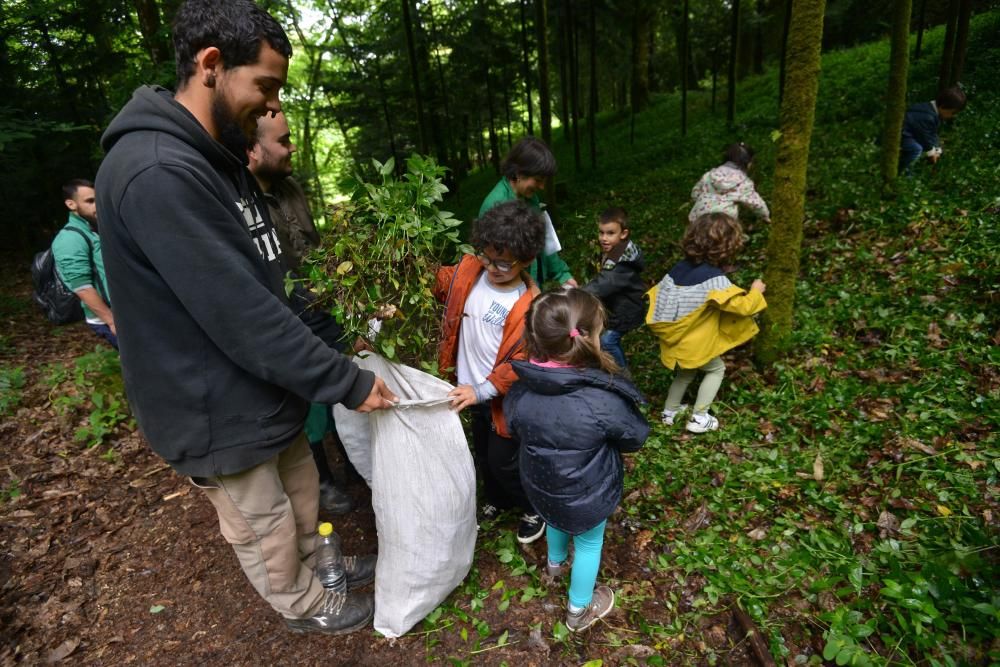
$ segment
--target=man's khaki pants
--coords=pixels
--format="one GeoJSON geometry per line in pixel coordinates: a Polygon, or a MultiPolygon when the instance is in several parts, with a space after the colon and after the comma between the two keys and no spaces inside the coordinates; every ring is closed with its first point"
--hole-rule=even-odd
{"type": "Polygon", "coordinates": [[[287,618],[306,618],[317,612],[323,600],[324,589],[312,569],[318,515],[319,487],[318,473],[305,434],[300,434],[291,446],[272,459],[238,474],[193,479],[194,484],[202,488],[217,511],[222,535],[233,546],[244,572],[256,590],[274,609],[287,618]]]}

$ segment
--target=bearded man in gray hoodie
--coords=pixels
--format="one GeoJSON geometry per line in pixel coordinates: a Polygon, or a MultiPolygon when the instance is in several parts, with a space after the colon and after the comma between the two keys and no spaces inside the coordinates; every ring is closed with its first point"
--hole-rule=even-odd
{"type": "MultiPolygon", "coordinates": [[[[157,87],[141,87],[110,125],[101,140],[107,155],[97,176],[103,248],[110,291],[115,294],[115,317],[126,389],[138,423],[154,451],[204,491],[217,510],[222,534],[233,547],[248,580],[293,630],[339,634],[364,628],[373,617],[373,595],[325,590],[312,570],[319,492],[318,475],[302,428],[310,402],[344,405],[362,412],[388,408],[396,399],[385,383],[324,343],[332,322],[298,305],[306,296],[284,293],[282,249],[256,182],[245,167],[245,149],[260,116],[280,112],[279,91],[286,81],[291,46],[280,24],[250,0],[189,0],[178,11],[173,27],[178,86],[176,94],[157,87]]],[[[374,556],[346,559],[349,588],[365,585],[374,579],[374,556]]]]}

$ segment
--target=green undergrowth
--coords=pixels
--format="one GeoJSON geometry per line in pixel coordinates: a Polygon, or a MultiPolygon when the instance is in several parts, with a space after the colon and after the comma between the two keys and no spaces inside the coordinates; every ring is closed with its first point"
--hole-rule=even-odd
{"type": "MultiPolygon", "coordinates": [[[[650,579],[618,599],[633,624],[622,642],[655,646],[662,664],[726,662],[725,650],[698,642],[705,617],[741,608],[761,631],[774,657],[790,664],[955,665],[1000,663],[999,456],[996,434],[1000,403],[1000,277],[997,270],[1000,210],[1000,11],[973,18],[965,85],[970,106],[942,132],[945,155],[936,167],[923,163],[885,199],[879,189],[877,145],[889,54],[886,42],[825,54],[809,170],[809,186],[793,353],[772,368],[755,370],[745,349],[729,355],[727,378],[714,409],[723,425],[717,433],[695,436],[659,423],[658,414],[672,376],[659,365],[654,338],[641,329],[625,338],[633,375],[649,398],[653,435],[632,462],[620,518],[650,579]],[[659,619],[638,612],[651,599],[665,610],[659,619]]],[[[707,92],[692,94],[689,135],[680,138],[676,96],[661,96],[635,122],[635,144],[629,144],[628,117],[608,115],[599,120],[600,169],[573,169],[571,149],[556,135],[562,197],[555,210],[565,257],[584,279],[595,250],[595,214],[608,205],[622,205],[634,220],[633,236],[647,255],[651,283],[680,258],[676,245],[685,224],[690,188],[730,140],[745,140],[759,150],[755,178],[766,200],[770,191],[777,129],[776,73],[772,71],[739,86],[736,129],[725,128],[723,102],[713,117],[707,92]]],[[[943,29],[926,33],[924,56],[910,67],[910,102],[933,98],[943,29]]],[[[745,285],[763,272],[767,228],[757,223],[733,281],[745,285]]],[[[458,217],[469,218],[497,177],[483,172],[463,183],[458,217]]],[[[480,543],[479,560],[497,557],[494,542],[480,543]]],[[[558,635],[555,612],[543,627],[545,637],[558,635]]]]}

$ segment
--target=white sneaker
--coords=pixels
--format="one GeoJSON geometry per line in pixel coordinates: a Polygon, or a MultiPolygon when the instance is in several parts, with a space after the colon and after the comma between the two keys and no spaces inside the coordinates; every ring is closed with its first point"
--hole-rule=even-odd
{"type": "Polygon", "coordinates": [[[661,419],[663,424],[670,426],[674,424],[677,415],[686,411],[689,406],[683,403],[677,410],[672,410],[664,409],[661,414],[661,419]]]}
{"type": "Polygon", "coordinates": [[[686,430],[692,433],[704,433],[710,431],[716,431],[719,427],[719,420],[706,412],[701,414],[693,413],[686,426],[686,430]]]}

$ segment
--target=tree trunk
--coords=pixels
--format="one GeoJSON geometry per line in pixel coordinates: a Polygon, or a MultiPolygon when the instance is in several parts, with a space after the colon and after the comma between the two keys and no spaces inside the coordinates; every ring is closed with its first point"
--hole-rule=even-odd
{"type": "Polygon", "coordinates": [[[568,47],[567,24],[569,12],[568,7],[570,0],[563,0],[561,4],[561,10],[557,28],[557,41],[559,53],[561,122],[563,126],[563,140],[568,143],[570,139],[571,124],[569,103],[568,60],[568,47]]]}
{"type": "Polygon", "coordinates": [[[958,21],[959,5],[959,0],[949,0],[947,19],[947,24],[939,74],[938,90],[939,92],[947,88],[951,85],[951,76],[953,67],[955,39],[958,21]]]}
{"type": "Polygon", "coordinates": [[[954,85],[960,82],[964,69],[968,42],[969,28],[972,11],[972,0],[960,0],[960,6],[957,24],[950,85],[954,85]]]}
{"type": "MultiPolygon", "coordinates": [[[[438,164],[448,165],[450,157],[449,150],[444,137],[445,133],[441,111],[440,93],[432,73],[430,60],[432,48],[417,5],[414,5],[413,21],[416,35],[416,45],[417,61],[421,80],[425,82],[424,94],[428,112],[426,117],[428,122],[429,140],[429,149],[433,148],[438,164]]],[[[428,2],[428,14],[433,15],[433,9],[428,2]]]]}
{"type": "Polygon", "coordinates": [[[500,149],[498,136],[496,131],[496,127],[494,107],[494,94],[488,66],[484,60],[483,67],[483,75],[485,79],[487,88],[488,130],[490,146],[490,159],[497,174],[500,174],[500,149]]]}
{"type": "Polygon", "coordinates": [[[512,147],[511,120],[511,110],[510,97],[508,87],[507,71],[505,67],[502,70],[502,91],[505,116],[505,131],[508,150],[512,147]]]}
{"type": "Polygon", "coordinates": [[[737,53],[739,45],[739,33],[740,21],[739,17],[740,5],[740,0],[733,0],[731,12],[731,29],[729,62],[727,88],[728,95],[727,104],[727,123],[730,127],[734,124],[735,112],[735,97],[737,53]]]}
{"type": "Polygon", "coordinates": [[[927,0],[921,0],[920,8],[918,17],[917,36],[913,59],[916,60],[920,58],[921,54],[926,12],[927,0]]]}
{"type": "Polygon", "coordinates": [[[547,13],[546,0],[535,0],[535,20],[538,62],[539,86],[539,107],[542,140],[550,147],[552,142],[551,131],[551,110],[549,76],[548,38],[547,13]]]}
{"type": "Polygon", "coordinates": [[[689,0],[684,0],[680,44],[678,45],[679,51],[679,58],[681,62],[681,132],[682,136],[686,136],[687,132],[687,100],[690,50],[689,45],[689,0]]]}
{"type": "Polygon", "coordinates": [[[155,67],[172,60],[172,52],[170,44],[163,33],[160,12],[155,0],[132,0],[136,10],[141,35],[155,67]]]}
{"type": "Polygon", "coordinates": [[[717,49],[714,45],[711,51],[712,73],[711,111],[714,115],[716,111],[717,83],[718,71],[718,56],[717,49]]]}
{"type": "Polygon", "coordinates": [[[771,209],[774,213],[767,247],[765,277],[769,307],[764,311],[762,331],[754,351],[759,363],[770,364],[787,351],[791,337],[795,288],[799,272],[808,159],[820,72],[820,58],[825,0],[793,0],[794,6],[788,46],[787,93],[781,107],[780,138],[777,151],[771,209]]]}
{"type": "Polygon", "coordinates": [[[428,154],[428,136],[423,107],[423,100],[419,80],[419,71],[414,40],[411,15],[410,0],[402,0],[403,19],[407,50],[410,67],[410,73],[414,90],[414,99],[417,115],[421,153],[428,154]]]}
{"type": "Polygon", "coordinates": [[[787,49],[792,16],[793,0],[785,0],[785,6],[780,56],[779,73],[779,95],[778,102],[780,107],[783,100],[786,76],[787,62],[787,49]]]}
{"type": "Polygon", "coordinates": [[[596,6],[597,0],[589,0],[589,23],[588,27],[589,39],[590,90],[588,112],[588,126],[590,150],[590,161],[592,170],[597,168],[596,131],[596,115],[598,107],[597,43],[596,18],[596,6]]]}
{"type": "Polygon", "coordinates": [[[889,68],[889,75],[881,149],[881,173],[884,187],[890,187],[897,177],[901,133],[906,107],[907,75],[909,63],[908,37],[912,7],[912,0],[894,0],[889,68]]]}
{"type": "MultiPolygon", "coordinates": [[[[438,75],[438,84],[440,87],[445,114],[445,130],[446,152],[448,156],[454,155],[454,145],[452,129],[453,122],[452,122],[449,91],[446,83],[442,61],[439,49],[434,49],[436,67],[438,75]]],[[[433,8],[428,11],[433,39],[436,43],[441,43],[437,30],[437,25],[433,17],[433,8]]],[[[457,189],[458,181],[453,179],[453,183],[457,189]]]]}
{"type": "Polygon", "coordinates": [[[659,90],[658,84],[654,70],[656,35],[655,25],[657,14],[654,12],[650,17],[648,24],[648,46],[649,44],[647,63],[647,75],[648,86],[651,93],[659,90]]]}
{"type": "Polygon", "coordinates": [[[631,105],[634,111],[640,111],[646,108],[649,102],[649,92],[648,69],[649,50],[648,33],[646,29],[646,24],[650,17],[644,0],[633,0],[632,47],[631,79],[632,83],[631,105]]]}
{"type": "Polygon", "coordinates": [[[525,97],[527,113],[527,135],[534,135],[533,118],[533,107],[532,92],[530,72],[530,65],[529,48],[526,23],[526,3],[530,0],[520,0],[519,4],[522,45],[523,63],[523,74],[525,89],[525,97]]]}
{"type": "Polygon", "coordinates": [[[581,151],[579,126],[580,112],[578,34],[576,17],[572,10],[572,2],[569,2],[571,11],[568,23],[568,31],[567,36],[568,42],[571,96],[571,109],[573,136],[574,158],[574,166],[578,171],[581,167],[581,151]]]}

